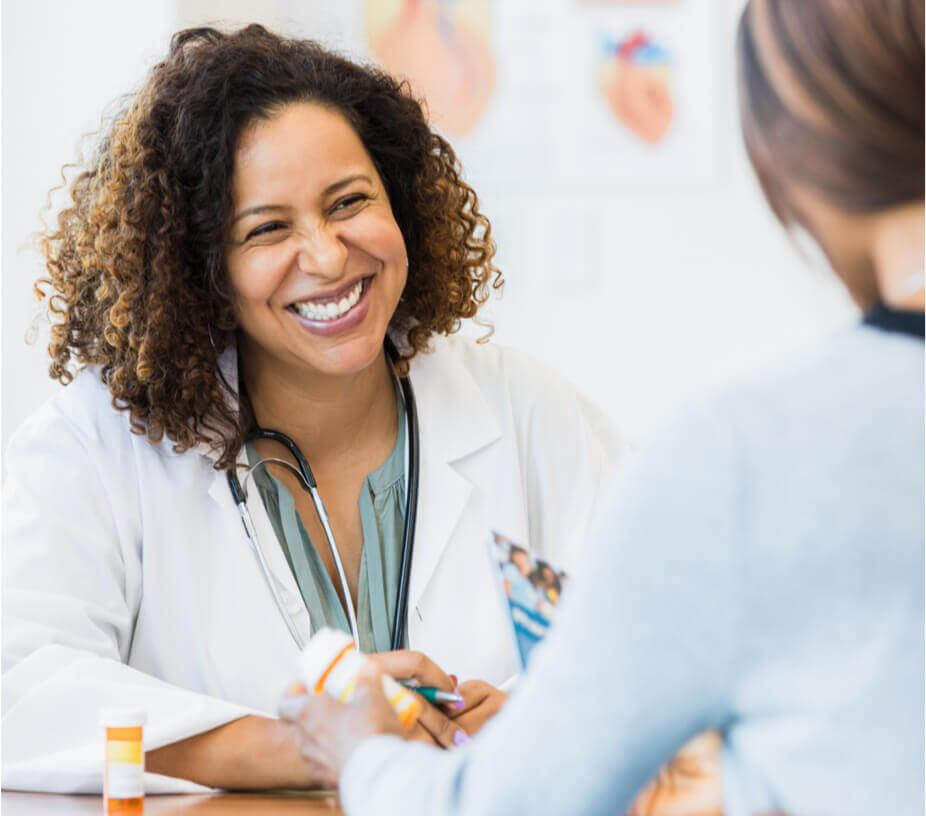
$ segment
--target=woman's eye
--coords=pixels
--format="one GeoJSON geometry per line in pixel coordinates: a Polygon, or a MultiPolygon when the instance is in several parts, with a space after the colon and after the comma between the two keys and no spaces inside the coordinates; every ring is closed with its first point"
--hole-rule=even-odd
{"type": "Polygon", "coordinates": [[[335,203],[333,210],[335,212],[349,209],[362,202],[368,201],[370,197],[368,195],[361,193],[356,193],[344,197],[335,203]]]}
{"type": "Polygon", "coordinates": [[[285,225],[279,222],[271,222],[260,226],[248,233],[245,239],[246,242],[254,238],[259,237],[284,228],[285,225]]]}

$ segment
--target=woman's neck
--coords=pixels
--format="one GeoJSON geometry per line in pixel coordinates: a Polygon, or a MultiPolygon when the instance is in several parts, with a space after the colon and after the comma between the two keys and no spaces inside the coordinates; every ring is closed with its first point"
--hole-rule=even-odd
{"type": "Polygon", "coordinates": [[[396,429],[396,398],[391,374],[384,351],[364,370],[348,375],[328,375],[288,366],[259,353],[245,342],[239,344],[239,375],[244,384],[257,423],[260,427],[281,431],[293,439],[313,466],[335,461],[347,462],[363,454],[357,440],[362,440],[378,449],[389,448],[394,444],[396,429]]]}
{"type": "Polygon", "coordinates": [[[922,311],[924,307],[924,250],[926,246],[924,239],[924,203],[918,202],[895,208],[878,215],[873,231],[871,255],[881,297],[885,304],[897,309],[922,311]]]}

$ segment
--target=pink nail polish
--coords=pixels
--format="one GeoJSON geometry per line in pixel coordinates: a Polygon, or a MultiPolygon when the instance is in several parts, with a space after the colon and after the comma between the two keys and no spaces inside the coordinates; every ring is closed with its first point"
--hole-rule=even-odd
{"type": "Polygon", "coordinates": [[[451,674],[449,675],[448,675],[452,682],[454,686],[454,690],[457,691],[456,686],[458,686],[458,679],[456,675],[452,674],[451,674]]]}
{"type": "Polygon", "coordinates": [[[470,737],[462,730],[458,730],[454,735],[453,740],[454,744],[458,746],[462,746],[466,744],[470,741],[470,737]]]}

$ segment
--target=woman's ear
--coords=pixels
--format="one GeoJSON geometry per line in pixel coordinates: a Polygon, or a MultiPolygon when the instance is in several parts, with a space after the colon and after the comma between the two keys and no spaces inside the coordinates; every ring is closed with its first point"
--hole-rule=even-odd
{"type": "Polygon", "coordinates": [[[903,310],[922,310],[926,301],[924,290],[924,265],[926,212],[923,202],[918,202],[878,214],[873,225],[872,259],[882,300],[886,305],[903,310]]]}

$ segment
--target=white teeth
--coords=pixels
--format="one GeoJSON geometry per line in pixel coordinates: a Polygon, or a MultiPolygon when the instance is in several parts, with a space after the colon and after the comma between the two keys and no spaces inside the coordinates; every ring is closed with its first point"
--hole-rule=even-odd
{"type": "Polygon", "coordinates": [[[332,301],[325,303],[314,303],[309,301],[292,304],[299,314],[308,319],[323,321],[335,319],[344,315],[359,301],[363,291],[363,282],[359,281],[344,298],[337,302],[332,301]]]}

